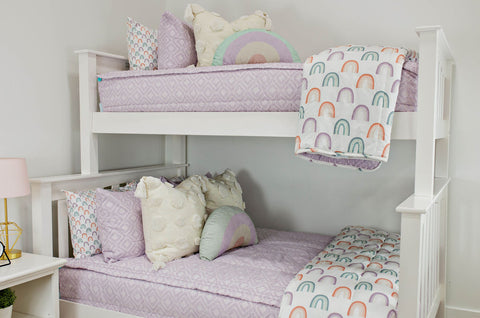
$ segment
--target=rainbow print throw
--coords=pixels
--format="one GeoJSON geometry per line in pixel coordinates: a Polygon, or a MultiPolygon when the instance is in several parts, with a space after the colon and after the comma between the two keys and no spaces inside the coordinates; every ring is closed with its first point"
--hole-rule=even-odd
{"type": "Polygon", "coordinates": [[[358,226],[350,226],[343,229],[324,250],[304,267],[289,284],[284,293],[280,309],[280,318],[294,317],[299,318],[315,317],[320,318],[375,317],[397,318],[399,272],[400,264],[400,235],[375,229],[358,226]]]}
{"type": "Polygon", "coordinates": [[[374,46],[349,45],[326,50],[308,58],[304,64],[301,102],[295,149],[295,154],[299,157],[315,162],[367,170],[374,170],[388,160],[391,131],[403,64],[406,58],[415,53],[401,48],[374,46]]]}

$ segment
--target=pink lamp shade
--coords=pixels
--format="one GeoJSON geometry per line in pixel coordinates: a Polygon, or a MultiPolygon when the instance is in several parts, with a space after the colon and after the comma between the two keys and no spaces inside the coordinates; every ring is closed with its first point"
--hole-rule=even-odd
{"type": "Polygon", "coordinates": [[[0,198],[7,198],[25,196],[30,193],[30,187],[27,170],[26,162],[24,158],[0,158],[0,198]]]}

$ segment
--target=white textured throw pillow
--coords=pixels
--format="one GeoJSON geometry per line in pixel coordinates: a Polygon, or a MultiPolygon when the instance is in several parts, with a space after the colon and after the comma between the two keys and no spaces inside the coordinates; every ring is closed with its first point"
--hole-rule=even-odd
{"type": "Polygon", "coordinates": [[[167,262],[189,255],[198,251],[202,229],[206,218],[205,209],[205,199],[202,191],[204,186],[203,178],[199,176],[192,176],[174,188],[170,183],[164,183],[159,179],[152,177],[143,177],[137,187],[135,196],[141,198],[146,255],[153,264],[155,270],[164,267],[167,262]]]}
{"type": "Polygon", "coordinates": [[[260,29],[271,30],[271,20],[267,13],[259,10],[255,11],[253,15],[243,16],[236,20],[230,23],[223,18],[217,13],[207,11],[198,4],[189,4],[186,9],[185,14],[185,20],[193,25],[198,62],[197,66],[207,66],[212,65],[213,58],[218,47],[226,38],[237,32],[249,29],[260,29]]]}
{"type": "Polygon", "coordinates": [[[203,177],[206,189],[205,194],[207,213],[209,214],[221,206],[234,206],[244,210],[245,208],[245,204],[243,200],[241,187],[237,180],[234,172],[227,168],[223,173],[212,178],[203,177]]]}

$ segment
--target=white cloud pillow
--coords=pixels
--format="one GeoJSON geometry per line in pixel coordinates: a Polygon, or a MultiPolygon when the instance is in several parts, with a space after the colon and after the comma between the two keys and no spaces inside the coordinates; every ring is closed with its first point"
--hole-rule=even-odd
{"type": "Polygon", "coordinates": [[[174,188],[170,183],[164,183],[159,179],[152,177],[143,177],[137,186],[135,196],[141,198],[142,204],[142,213],[146,255],[153,264],[155,270],[164,267],[167,262],[189,255],[198,251],[202,229],[206,218],[205,209],[205,199],[202,191],[204,187],[203,177],[193,175],[174,188]]]}
{"type": "Polygon", "coordinates": [[[267,13],[259,10],[255,11],[253,15],[243,16],[236,20],[230,23],[223,18],[217,13],[208,11],[196,4],[189,4],[186,9],[185,14],[185,20],[193,25],[198,62],[197,66],[208,66],[212,65],[213,58],[218,47],[226,38],[237,32],[249,29],[260,29],[271,30],[271,20],[267,13]]]}
{"type": "Polygon", "coordinates": [[[223,173],[212,178],[203,177],[206,190],[204,191],[206,202],[207,213],[209,214],[218,208],[224,206],[234,206],[244,210],[245,208],[245,204],[243,200],[241,187],[237,180],[234,172],[228,169],[223,173]]]}

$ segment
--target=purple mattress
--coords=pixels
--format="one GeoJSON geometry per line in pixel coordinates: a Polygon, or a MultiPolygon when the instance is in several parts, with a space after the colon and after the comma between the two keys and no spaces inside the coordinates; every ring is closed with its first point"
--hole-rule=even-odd
{"type": "MultiPolygon", "coordinates": [[[[107,112],[288,112],[295,112],[299,109],[301,93],[300,89],[303,70],[303,65],[298,63],[267,63],[261,64],[232,65],[150,71],[125,71],[108,73],[99,76],[98,86],[101,106],[101,110],[107,112]]],[[[395,111],[416,111],[417,87],[417,75],[418,63],[409,61],[405,63],[395,111]]]]}
{"type": "Polygon", "coordinates": [[[332,237],[318,234],[279,231],[266,229],[257,229],[260,244],[231,251],[210,262],[201,260],[197,254],[168,263],[166,267],[156,272],[145,256],[109,264],[104,262],[102,254],[82,259],[70,259],[66,266],[60,269],[60,295],[62,299],[140,316],[145,317],[278,317],[279,308],[284,290],[296,273],[326,246],[332,237]]]}

